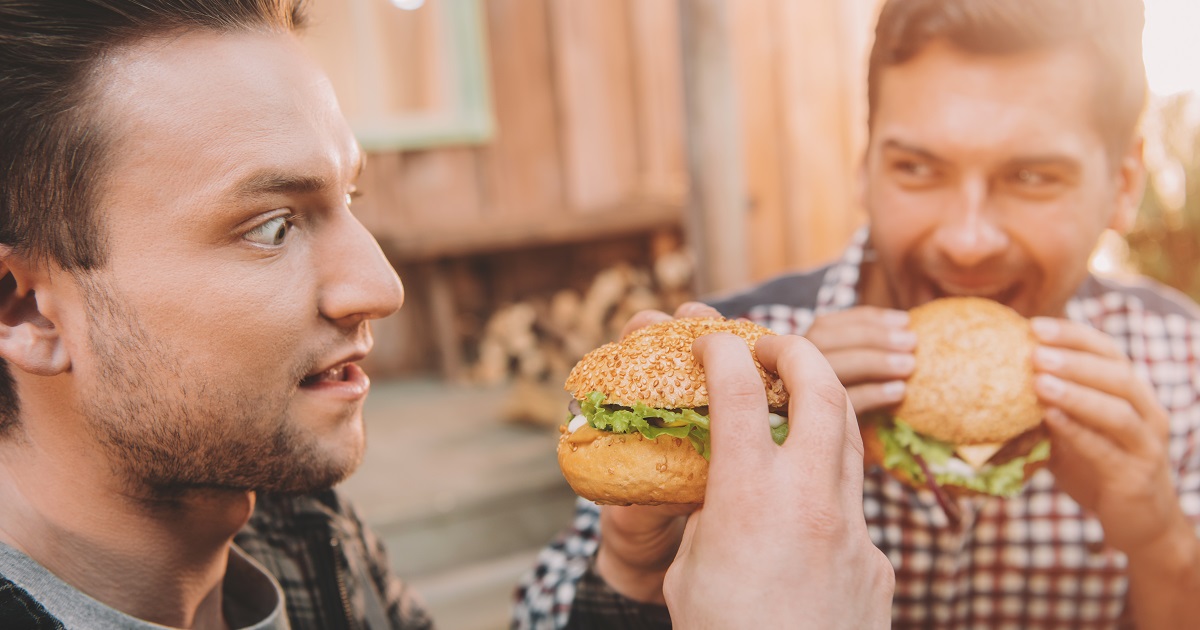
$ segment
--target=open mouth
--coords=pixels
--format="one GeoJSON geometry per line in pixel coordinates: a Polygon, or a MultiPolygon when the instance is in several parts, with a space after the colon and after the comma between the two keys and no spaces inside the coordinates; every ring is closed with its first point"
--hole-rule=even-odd
{"type": "Polygon", "coordinates": [[[300,381],[300,387],[311,387],[321,383],[332,382],[343,382],[348,380],[347,373],[347,364],[343,364],[305,377],[300,381]]]}
{"type": "Polygon", "coordinates": [[[989,288],[981,291],[952,288],[948,289],[937,283],[931,283],[931,287],[934,298],[957,297],[976,297],[989,299],[1009,306],[1017,296],[1020,290],[1020,286],[1015,284],[1001,289],[993,289],[989,288]]]}

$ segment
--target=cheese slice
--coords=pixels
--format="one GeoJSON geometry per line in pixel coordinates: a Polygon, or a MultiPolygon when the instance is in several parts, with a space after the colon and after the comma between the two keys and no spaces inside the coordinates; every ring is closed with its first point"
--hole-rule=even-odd
{"type": "Polygon", "coordinates": [[[961,445],[955,447],[955,451],[961,459],[965,461],[977,470],[982,468],[990,458],[996,454],[1003,446],[1003,443],[982,443],[984,444],[961,445]]]}

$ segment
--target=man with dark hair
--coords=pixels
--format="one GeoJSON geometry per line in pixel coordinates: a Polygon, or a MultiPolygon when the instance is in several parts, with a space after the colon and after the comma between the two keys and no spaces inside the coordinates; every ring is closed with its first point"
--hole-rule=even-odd
{"type": "Polygon", "coordinates": [[[0,627],[203,627],[361,627],[428,627],[428,620],[391,574],[378,544],[330,487],[358,465],[365,444],[360,410],[369,382],[355,363],[371,349],[368,322],[398,309],[403,293],[396,274],[348,207],[363,160],[323,74],[307,60],[292,34],[304,22],[300,3],[281,0],[4,0],[0,5],[0,340],[4,369],[0,453],[0,627]]]}
{"type": "MultiPolygon", "coordinates": [[[[349,210],[364,156],[340,112],[327,77],[303,55],[294,33],[303,23],[301,0],[0,0],[0,408],[0,628],[428,628],[433,624],[389,569],[381,547],[331,486],[355,470],[365,449],[361,407],[370,383],[356,363],[372,349],[369,321],[397,311],[404,297],[400,281],[373,239],[349,210]]],[[[852,407],[828,362],[803,338],[779,336],[758,345],[758,357],[791,384],[793,405],[818,421],[786,452],[740,436],[768,436],[765,396],[745,342],[726,336],[697,342],[697,357],[711,365],[712,410],[730,430],[714,432],[713,503],[728,508],[714,511],[689,534],[689,547],[667,587],[675,606],[710,619],[750,554],[731,553],[754,541],[726,541],[738,515],[767,512],[771,502],[744,492],[739,462],[814,461],[815,474],[796,480],[793,466],[773,466],[772,478],[799,504],[827,512],[838,531],[837,544],[814,543],[813,527],[796,520],[789,539],[766,560],[815,567],[793,583],[814,597],[757,611],[762,625],[777,625],[802,608],[816,620],[852,606],[862,627],[887,625],[892,568],[869,541],[859,501],[861,443],[852,407]],[[823,595],[821,588],[868,583],[871,587],[823,595]],[[745,422],[761,422],[762,433],[735,429],[745,422]]],[[[737,579],[742,598],[766,592],[752,580],[737,579]]],[[[666,316],[649,312],[630,324],[666,316]]]]}
{"type": "MultiPolygon", "coordinates": [[[[1040,345],[1034,355],[1035,384],[1051,439],[1052,460],[1017,497],[960,499],[961,520],[949,519],[930,489],[911,490],[873,462],[865,475],[863,503],[871,537],[897,569],[892,626],[915,628],[1183,628],[1200,617],[1200,344],[1200,310],[1184,296],[1148,281],[1118,282],[1089,275],[1088,258],[1105,228],[1127,229],[1144,185],[1140,141],[1136,129],[1146,91],[1141,55],[1141,0],[889,0],[881,11],[869,68],[869,141],[861,173],[862,194],[869,221],[838,262],[816,270],[782,277],[712,304],[726,316],[745,316],[782,332],[804,334],[827,356],[859,414],[891,409],[902,400],[914,362],[907,310],[942,296],[983,296],[1009,305],[1031,320],[1040,345]]],[[[681,510],[596,507],[583,502],[567,536],[546,549],[518,592],[515,626],[539,628],[575,626],[574,609],[616,618],[661,604],[661,576],[676,552],[681,510]]]]}

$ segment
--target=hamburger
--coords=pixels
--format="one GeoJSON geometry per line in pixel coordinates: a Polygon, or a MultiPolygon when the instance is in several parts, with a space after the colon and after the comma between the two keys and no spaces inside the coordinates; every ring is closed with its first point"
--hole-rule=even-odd
{"type": "Polygon", "coordinates": [[[1013,496],[1021,491],[1029,477],[1049,459],[1050,443],[1043,425],[1044,411],[1033,389],[1032,354],[1036,345],[1029,321],[1005,305],[984,298],[952,297],[934,300],[910,311],[910,328],[916,333],[915,368],[907,382],[905,398],[889,417],[875,416],[862,422],[862,433],[868,462],[879,463],[896,478],[916,488],[931,488],[952,519],[956,512],[949,497],[967,495],[1013,496]]]}
{"type": "MultiPolygon", "coordinates": [[[[744,338],[751,349],[758,338],[772,333],[769,329],[743,320],[733,321],[720,318],[686,318],[662,322],[637,330],[620,341],[603,345],[584,356],[570,373],[564,387],[572,393],[571,416],[561,428],[557,459],[564,476],[576,494],[601,504],[624,505],[690,504],[704,502],[710,453],[708,399],[704,372],[692,353],[692,343],[702,335],[726,331],[744,338]]],[[[767,373],[755,358],[772,414],[770,431],[778,444],[787,436],[786,412],[788,396],[778,376],[767,373]]]]}

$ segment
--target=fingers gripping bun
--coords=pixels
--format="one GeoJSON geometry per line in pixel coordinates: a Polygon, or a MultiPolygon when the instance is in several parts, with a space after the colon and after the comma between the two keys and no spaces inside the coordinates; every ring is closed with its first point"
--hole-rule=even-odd
{"type": "MultiPolygon", "coordinates": [[[[706,318],[688,318],[667,321],[637,330],[621,340],[593,350],[577,364],[566,381],[566,389],[581,401],[592,391],[604,394],[606,404],[631,407],[638,403],[661,409],[700,408],[709,404],[703,369],[692,354],[692,343],[700,336],[716,332],[730,332],[746,339],[752,350],[754,341],[773,332],[751,322],[706,318]]],[[[558,446],[558,460],[565,478],[577,494],[600,504],[624,504],[703,503],[709,463],[694,447],[689,439],[667,436],[650,439],[637,432],[617,434],[585,426],[572,433],[564,427],[558,446]]],[[[755,359],[771,409],[786,408],[788,397],[780,378],[765,371],[755,359]]]]}
{"type": "Polygon", "coordinates": [[[953,444],[970,444],[1007,441],[1037,426],[1043,418],[1043,412],[1033,388],[1032,353],[1036,345],[1028,320],[1007,306],[982,298],[957,297],[935,300],[910,311],[910,326],[919,339],[915,350],[916,366],[907,383],[905,398],[894,414],[918,432],[953,444]]]}

